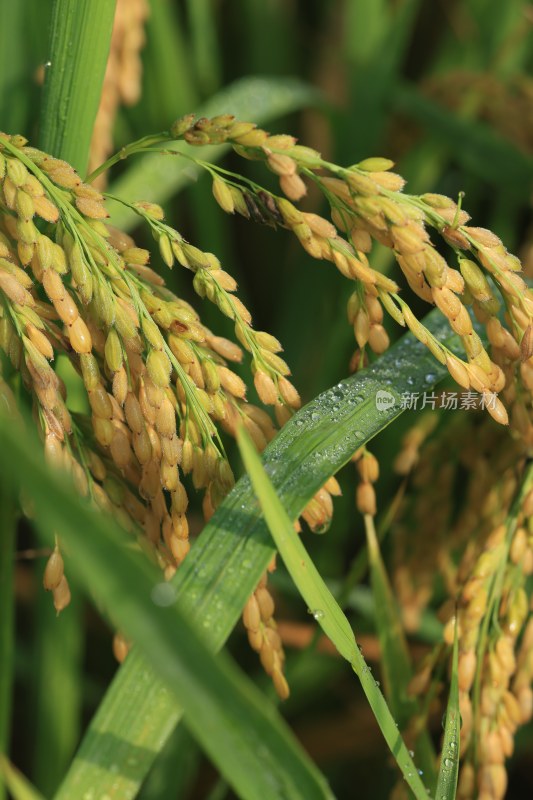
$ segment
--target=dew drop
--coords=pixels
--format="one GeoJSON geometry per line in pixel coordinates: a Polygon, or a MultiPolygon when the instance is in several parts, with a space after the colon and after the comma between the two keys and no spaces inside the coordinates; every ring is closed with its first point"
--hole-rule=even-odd
{"type": "Polygon", "coordinates": [[[308,613],[316,620],[321,620],[324,616],[324,611],[321,609],[308,609],[308,613]]]}
{"type": "Polygon", "coordinates": [[[354,433],[354,436],[358,439],[362,439],[364,438],[364,434],[362,431],[358,430],[357,429],[354,433]]]}
{"type": "Polygon", "coordinates": [[[176,591],[174,586],[170,583],[166,582],[156,584],[152,589],[151,594],[152,602],[156,605],[162,607],[167,607],[173,604],[176,599],[176,591]]]}
{"type": "Polygon", "coordinates": [[[450,769],[453,767],[453,759],[447,758],[445,758],[443,763],[445,768],[450,769]]]}
{"type": "Polygon", "coordinates": [[[429,373],[425,375],[425,380],[427,383],[431,383],[435,382],[436,378],[436,374],[434,373],[429,373]]]}
{"type": "Polygon", "coordinates": [[[322,534],[327,533],[330,528],[331,524],[331,519],[330,519],[314,529],[314,532],[318,534],[322,534]]]}
{"type": "Polygon", "coordinates": [[[412,376],[408,376],[406,380],[407,384],[409,385],[413,385],[414,383],[415,382],[413,377],[412,376]]]}
{"type": "Polygon", "coordinates": [[[310,416],[311,416],[311,419],[315,421],[315,420],[319,419],[320,415],[318,411],[313,411],[310,416]]]}
{"type": "Polygon", "coordinates": [[[415,754],[413,750],[410,750],[408,751],[410,756],[412,757],[410,758],[413,758],[415,754]]]}

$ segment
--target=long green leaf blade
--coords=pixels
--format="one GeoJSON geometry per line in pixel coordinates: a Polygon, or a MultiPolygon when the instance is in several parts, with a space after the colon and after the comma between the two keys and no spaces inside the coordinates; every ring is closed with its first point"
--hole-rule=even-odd
{"type": "Polygon", "coordinates": [[[438,776],[436,796],[439,800],[455,800],[457,785],[459,766],[460,736],[461,719],[459,708],[458,663],[458,642],[456,629],[454,640],[452,659],[452,669],[449,695],[447,707],[440,767],[438,776]]]}
{"type": "MultiPolygon", "coordinates": [[[[312,87],[296,79],[284,79],[252,77],[239,80],[219,92],[197,110],[198,116],[212,116],[222,113],[232,113],[239,119],[252,121],[261,124],[317,102],[320,94],[312,87]]],[[[110,186],[110,192],[120,197],[143,200],[163,204],[198,175],[200,169],[183,158],[148,154],[137,158],[121,176],[110,186]]],[[[128,208],[114,203],[112,222],[123,230],[131,229],[138,221],[138,217],[128,208]]],[[[202,159],[211,162],[217,162],[228,149],[228,145],[202,147],[202,159]]],[[[171,147],[177,152],[187,151],[188,146],[180,141],[171,147]]]]}
{"type": "MultiPolygon", "coordinates": [[[[402,393],[429,390],[448,373],[411,335],[407,335],[390,349],[375,365],[358,373],[317,397],[288,422],[263,454],[266,468],[287,513],[294,520],[328,477],[347,463],[355,450],[374,436],[402,412],[399,401],[402,393]],[[377,412],[375,399],[378,391],[389,392],[395,403],[377,412]]],[[[169,700],[168,695],[141,655],[134,650],[119,670],[96,714],[57,796],[57,800],[70,800],[90,769],[96,790],[103,794],[112,782],[116,788],[116,799],[127,800],[133,797],[160,748],[181,716],[181,708],[169,700]],[[125,775],[110,771],[110,765],[127,763],[133,761],[125,775]]],[[[214,652],[221,648],[238,620],[244,605],[271,559],[273,548],[268,530],[259,513],[242,514],[256,506],[248,479],[240,481],[201,533],[173,581],[176,592],[191,620],[210,627],[209,645],[214,652]]],[[[439,312],[434,310],[423,320],[427,328],[456,353],[461,353],[460,341],[453,336],[439,312]]]]}
{"type": "Polygon", "coordinates": [[[374,679],[369,674],[369,670],[359,649],[349,622],[314,565],[293,526],[270,481],[251,440],[245,429],[241,428],[238,434],[238,443],[242,458],[260,504],[271,534],[288,571],[314,617],[340,653],[352,666],[358,677],[387,743],[407,783],[418,800],[427,800],[427,793],[390,710],[374,679]]]}
{"type": "Polygon", "coordinates": [[[53,8],[49,57],[44,89],[40,140],[42,148],[53,155],[65,159],[83,174],[86,167],[94,122],[100,100],[101,90],[110,45],[116,0],[55,0],[53,8]]]}
{"type": "MultiPolygon", "coordinates": [[[[415,698],[408,695],[407,688],[412,675],[411,662],[400,615],[382,558],[372,516],[365,519],[372,591],[374,600],[375,620],[380,644],[381,656],[380,663],[386,696],[392,712],[401,730],[416,713],[418,704],[415,698]]],[[[418,737],[415,750],[417,754],[417,763],[423,770],[427,784],[432,789],[436,783],[435,756],[429,734],[424,729],[418,737]]]]}
{"type": "MultiPolygon", "coordinates": [[[[40,147],[57,157],[67,160],[83,173],[87,164],[94,122],[99,104],[110,44],[116,0],[53,0],[47,70],[41,114],[40,147]]],[[[82,709],[82,667],[84,640],[81,602],[75,600],[58,620],[50,597],[40,596],[36,615],[35,658],[40,667],[34,678],[34,705],[33,718],[36,745],[33,754],[33,779],[43,793],[49,796],[56,790],[70,762],[80,736],[82,709]]]]}
{"type": "MultiPolygon", "coordinates": [[[[323,777],[304,753],[286,724],[266,698],[226,656],[213,657],[199,633],[194,629],[177,603],[157,604],[153,592],[169,590],[169,586],[161,582],[161,574],[140,553],[133,550],[130,536],[120,531],[112,520],[98,513],[74,493],[69,481],[47,468],[35,437],[29,437],[3,415],[0,419],[0,440],[4,452],[9,452],[9,460],[2,460],[1,470],[5,480],[13,479],[28,492],[35,504],[37,523],[52,545],[55,530],[59,530],[65,551],[67,568],[93,596],[111,622],[135,641],[149,663],[186,711],[187,725],[234,789],[246,800],[325,800],[332,795],[323,777]]],[[[82,797],[94,788],[89,778],[76,796],[82,797]]]]}

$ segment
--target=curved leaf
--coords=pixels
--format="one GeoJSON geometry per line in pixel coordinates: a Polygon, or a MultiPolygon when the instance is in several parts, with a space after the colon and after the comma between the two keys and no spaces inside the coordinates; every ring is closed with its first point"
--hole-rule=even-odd
{"type": "MultiPolygon", "coordinates": [[[[447,375],[446,371],[410,333],[398,342],[372,366],[343,381],[308,404],[282,429],[262,455],[267,471],[288,515],[294,520],[323,483],[346,463],[357,448],[369,440],[402,413],[399,400],[402,392],[427,391],[447,375]],[[389,393],[394,403],[379,411],[375,408],[377,391],[389,393]]],[[[94,717],[77,755],[55,799],[69,800],[90,770],[96,791],[103,794],[113,782],[116,800],[127,800],[134,796],[163,743],[182,715],[181,708],[172,702],[140,653],[133,651],[118,672],[94,717]],[[128,764],[127,774],[118,775],[109,769],[112,764],[128,764]]],[[[209,629],[209,645],[214,653],[222,647],[238,620],[244,605],[271,559],[273,550],[268,530],[260,515],[248,478],[240,480],[202,532],[173,580],[179,598],[190,619],[209,629]]],[[[440,312],[434,310],[424,320],[427,327],[454,352],[461,353],[460,341],[450,331],[440,312]]]]}
{"type": "MultiPolygon", "coordinates": [[[[401,731],[418,712],[418,700],[408,694],[408,685],[412,675],[412,665],[399,608],[382,559],[378,540],[372,521],[366,520],[367,549],[369,557],[370,574],[375,613],[374,617],[379,638],[381,653],[380,665],[385,689],[385,695],[401,731]]],[[[432,790],[436,782],[435,763],[435,755],[429,734],[425,729],[418,734],[416,744],[417,759],[419,766],[423,768],[426,782],[432,790]]]]}
{"type": "Polygon", "coordinates": [[[403,774],[404,778],[418,800],[426,800],[427,793],[386,701],[363,658],[348,620],[310,558],[300,538],[293,528],[292,523],[274,490],[251,440],[245,429],[241,429],[238,439],[241,456],[251,480],[273,539],[289,573],[315,619],[343,657],[350,663],[361,682],[362,687],[389,748],[403,774]]]}

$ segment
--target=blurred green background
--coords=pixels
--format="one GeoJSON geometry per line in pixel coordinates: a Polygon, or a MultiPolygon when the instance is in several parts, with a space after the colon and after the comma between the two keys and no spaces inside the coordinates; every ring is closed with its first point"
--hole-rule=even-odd
{"type": "MultiPolygon", "coordinates": [[[[465,206],[477,224],[494,230],[532,268],[531,194],[533,174],[533,5],[520,0],[150,0],[142,52],[142,91],[136,104],[119,107],[112,127],[115,149],[148,133],[167,128],[174,118],[194,110],[220,93],[225,111],[234,112],[228,87],[254,75],[277,80],[248,86],[247,103],[260,117],[266,97],[293,87],[286,113],[264,124],[272,132],[290,132],[334,162],[348,165],[370,155],[394,158],[410,192],[466,193],[465,206]],[[295,80],[316,90],[307,95],[295,80]]],[[[253,312],[255,325],[279,337],[305,402],[347,374],[354,341],[344,310],[351,289],[331,265],[310,260],[289,234],[225,216],[212,199],[210,181],[205,175],[164,199],[170,222],[192,242],[217,254],[240,283],[240,295],[253,312]]],[[[58,650],[50,599],[39,589],[41,561],[21,555],[17,570],[18,649],[16,714],[12,751],[14,760],[46,794],[54,789],[115,668],[110,648],[111,635],[92,608],[66,611],[60,621],[65,630],[73,621],[58,650]],[[45,736],[52,709],[45,679],[54,672],[72,712],[51,764],[45,736]]],[[[367,707],[336,658],[325,652],[309,660],[289,646],[289,676],[293,694],[283,709],[340,798],[384,798],[394,783],[394,770],[383,769],[386,752],[367,707]]],[[[42,73],[47,55],[51,0],[0,0],[0,129],[37,140],[42,73]]],[[[152,799],[225,797],[225,791],[182,729],[156,764],[142,797],[152,799]],[[182,768],[176,771],[176,752],[182,768]]],[[[308,544],[325,578],[339,580],[363,541],[362,526],[353,508],[353,474],[342,475],[344,495],[336,504],[335,519],[326,539],[318,537],[308,544]]],[[[278,621],[290,620],[292,633],[301,643],[311,628],[280,569],[272,584],[277,587],[278,621]]],[[[533,743],[531,731],[520,738],[510,772],[509,798],[531,797],[533,785],[527,758],[533,743]]],[[[390,462],[405,422],[381,435],[374,448],[383,468],[377,496],[388,496],[392,483],[390,462]]],[[[354,595],[353,625],[372,637],[373,627],[368,593],[363,584],[354,595]]],[[[232,649],[266,687],[255,656],[248,651],[241,629],[232,640],[232,649]]],[[[195,302],[206,324],[223,334],[230,331],[208,303],[195,302]]],[[[181,295],[194,302],[189,275],[174,271],[167,283],[181,295]]],[[[228,156],[228,167],[268,182],[259,166],[228,156]]],[[[396,274],[386,251],[376,250],[373,263],[396,274]]],[[[20,549],[36,546],[30,529],[21,530],[20,549]]],[[[320,199],[311,191],[304,207],[321,212],[320,199]]],[[[110,182],[124,180],[130,163],[118,167],[110,182]]]]}

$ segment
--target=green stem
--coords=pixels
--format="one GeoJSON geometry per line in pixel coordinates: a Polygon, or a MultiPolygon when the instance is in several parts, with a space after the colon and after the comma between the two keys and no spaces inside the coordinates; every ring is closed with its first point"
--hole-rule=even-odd
{"type": "Polygon", "coordinates": [[[162,133],[153,135],[148,135],[121,148],[118,152],[114,154],[87,176],[86,181],[89,183],[93,181],[102,173],[110,169],[115,164],[122,160],[126,159],[130,156],[137,153],[144,152],[153,145],[172,140],[169,133],[163,132],[162,133]]]}
{"type": "MultiPolygon", "coordinates": [[[[5,486],[0,485],[0,650],[2,654],[0,661],[0,753],[8,755],[10,732],[11,710],[13,687],[14,638],[14,559],[16,524],[16,516],[13,498],[9,489],[5,486]]],[[[0,784],[0,800],[4,800],[7,796],[5,788],[0,784]]]]}
{"type": "Polygon", "coordinates": [[[85,173],[94,123],[98,107],[109,50],[116,0],[54,0],[47,72],[45,81],[41,123],[40,143],[42,148],[53,155],[67,160],[81,173],[85,173]]]}

